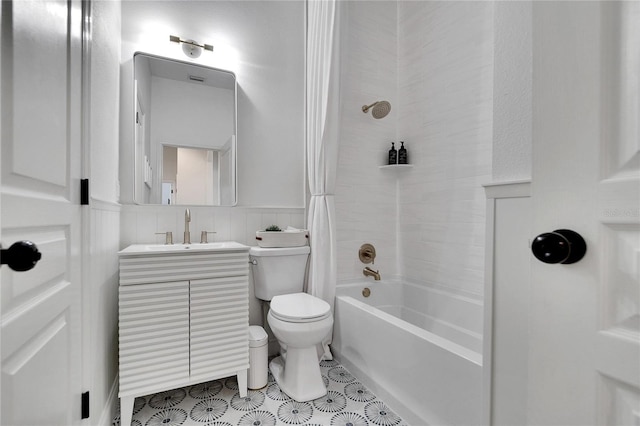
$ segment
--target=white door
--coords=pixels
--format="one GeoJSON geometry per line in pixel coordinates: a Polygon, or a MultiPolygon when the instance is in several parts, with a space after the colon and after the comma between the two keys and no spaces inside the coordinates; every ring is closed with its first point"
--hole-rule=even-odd
{"type": "Polygon", "coordinates": [[[534,235],[567,227],[581,234],[587,242],[587,252],[582,260],[572,265],[546,264],[533,258],[529,326],[529,358],[527,412],[528,425],[640,425],[640,24],[640,2],[533,2],[533,173],[532,188],[534,235]]]}
{"type": "Polygon", "coordinates": [[[4,264],[1,269],[0,295],[1,307],[1,425],[71,425],[80,423],[81,410],[80,305],[80,174],[81,5],[79,1],[22,0],[2,2],[2,49],[1,124],[2,148],[1,187],[2,247],[6,248],[16,241],[29,240],[35,243],[43,256],[35,268],[26,272],[14,272],[4,264]]]}

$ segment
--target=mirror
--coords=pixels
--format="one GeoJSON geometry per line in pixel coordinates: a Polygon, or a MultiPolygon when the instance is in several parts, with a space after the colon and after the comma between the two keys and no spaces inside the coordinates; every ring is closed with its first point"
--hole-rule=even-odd
{"type": "Polygon", "coordinates": [[[230,206],[237,204],[236,170],[237,162],[237,85],[235,76],[232,72],[138,52],[134,54],[135,146],[135,202],[139,204],[164,204],[230,206]]]}

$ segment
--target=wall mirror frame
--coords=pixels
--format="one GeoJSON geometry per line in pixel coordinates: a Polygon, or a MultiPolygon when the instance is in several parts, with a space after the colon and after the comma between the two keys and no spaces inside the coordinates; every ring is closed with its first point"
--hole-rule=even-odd
{"type": "Polygon", "coordinates": [[[141,52],[135,52],[133,56],[134,68],[133,96],[134,102],[134,200],[136,204],[167,205],[235,206],[237,202],[237,83],[235,74],[229,71],[141,52]]]}

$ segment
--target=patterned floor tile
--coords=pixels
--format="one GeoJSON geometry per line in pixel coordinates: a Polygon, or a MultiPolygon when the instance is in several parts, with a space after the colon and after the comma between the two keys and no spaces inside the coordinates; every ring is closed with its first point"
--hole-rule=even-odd
{"type": "MultiPolygon", "coordinates": [[[[134,405],[133,426],[236,426],[314,425],[329,426],[406,426],[405,422],[353,376],[349,371],[335,361],[322,361],[320,365],[323,378],[328,390],[328,394],[311,402],[296,402],[281,391],[270,373],[266,387],[259,390],[249,390],[246,397],[240,398],[235,377],[217,380],[137,398],[134,405]]],[[[120,426],[120,415],[113,420],[113,426],[120,426]]]]}

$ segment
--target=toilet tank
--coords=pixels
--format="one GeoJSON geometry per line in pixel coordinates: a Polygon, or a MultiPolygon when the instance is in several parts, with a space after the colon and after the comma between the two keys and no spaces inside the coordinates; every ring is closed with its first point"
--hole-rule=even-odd
{"type": "Polygon", "coordinates": [[[251,247],[249,252],[253,276],[255,296],[259,299],[269,301],[274,297],[278,295],[302,292],[303,290],[307,262],[310,251],[309,245],[301,247],[273,248],[251,247]]]}

